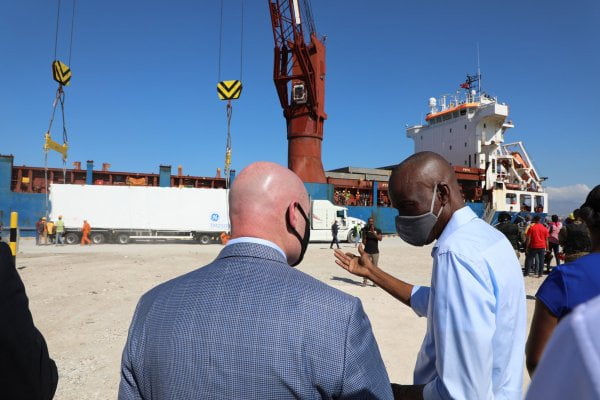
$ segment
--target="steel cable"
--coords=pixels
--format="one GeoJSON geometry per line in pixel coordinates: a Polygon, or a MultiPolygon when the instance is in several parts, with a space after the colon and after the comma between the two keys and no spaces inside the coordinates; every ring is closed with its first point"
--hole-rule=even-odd
{"type": "Polygon", "coordinates": [[[56,24],[55,37],[54,56],[54,60],[58,59],[57,58],[58,37],[59,31],[60,15],[61,1],[62,0],[58,0],[57,13],[56,24]]]}

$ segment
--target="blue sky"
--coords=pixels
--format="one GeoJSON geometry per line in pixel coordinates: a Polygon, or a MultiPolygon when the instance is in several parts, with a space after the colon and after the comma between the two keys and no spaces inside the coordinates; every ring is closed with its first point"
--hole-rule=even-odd
{"type": "MultiPolygon", "coordinates": [[[[541,175],[549,177],[547,185],[558,188],[579,184],[589,188],[599,183],[600,168],[596,157],[600,148],[600,131],[596,119],[600,114],[600,67],[599,3],[595,0],[474,2],[325,1],[311,1],[318,33],[327,36],[327,78],[325,139],[323,145],[323,159],[326,170],[348,165],[373,167],[397,163],[412,153],[414,144],[405,135],[405,126],[421,122],[427,110],[427,98],[455,91],[467,75],[476,69],[476,47],[479,43],[484,90],[509,104],[515,128],[508,132],[507,141],[523,140],[541,175]]],[[[66,88],[66,107],[70,144],[69,161],[94,159],[97,165],[108,161],[114,170],[156,172],[159,164],[182,165],[186,174],[212,176],[223,163],[226,134],[225,105],[216,96],[220,2],[191,0],[149,1],[106,0],[101,2],[78,1],[72,63],[73,84],[66,88]]],[[[43,165],[42,138],[47,126],[56,85],[51,78],[50,64],[53,59],[56,1],[7,0],[0,2],[0,62],[4,74],[0,124],[0,154],[14,153],[16,164],[43,165]]],[[[267,0],[244,1],[244,93],[234,105],[232,128],[233,144],[232,167],[239,170],[255,160],[267,160],[287,164],[287,147],[284,121],[272,81],[273,43],[267,0]]],[[[224,0],[225,16],[222,68],[222,79],[239,79],[240,0],[224,0]]],[[[71,0],[63,0],[59,57],[66,61],[71,0]]],[[[59,154],[50,154],[50,166],[61,166],[59,154]]],[[[59,129],[53,129],[53,137],[60,138],[59,129]]]]}

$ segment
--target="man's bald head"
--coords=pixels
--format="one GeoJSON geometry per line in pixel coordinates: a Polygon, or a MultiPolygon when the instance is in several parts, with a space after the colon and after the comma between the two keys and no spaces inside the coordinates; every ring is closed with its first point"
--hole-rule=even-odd
{"type": "Polygon", "coordinates": [[[289,264],[293,263],[299,256],[301,246],[293,232],[294,229],[302,234],[305,227],[305,222],[298,211],[298,205],[307,215],[310,205],[306,189],[298,176],[288,169],[280,165],[269,162],[257,162],[250,165],[240,172],[235,179],[229,194],[229,203],[232,238],[243,237],[253,237],[268,240],[278,245],[286,254],[289,264]]]}
{"type": "Polygon", "coordinates": [[[411,156],[395,167],[390,177],[389,184],[390,197],[394,208],[396,208],[401,216],[412,216],[423,215],[431,210],[432,198],[435,189],[436,195],[434,199],[433,214],[441,213],[428,239],[428,244],[439,236],[454,212],[464,206],[464,200],[453,167],[439,154],[432,152],[420,152],[411,156]]]}
{"type": "Polygon", "coordinates": [[[394,168],[392,175],[401,176],[408,181],[425,185],[429,185],[432,189],[434,183],[445,181],[456,181],[454,170],[450,164],[440,155],[434,152],[424,151],[415,154],[407,158],[394,168]]]}

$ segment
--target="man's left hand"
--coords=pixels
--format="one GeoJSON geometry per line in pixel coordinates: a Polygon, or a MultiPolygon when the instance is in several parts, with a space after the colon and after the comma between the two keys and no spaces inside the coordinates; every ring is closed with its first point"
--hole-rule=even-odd
{"type": "Polygon", "coordinates": [[[370,274],[372,268],[374,267],[368,254],[364,250],[362,243],[358,248],[360,256],[355,255],[351,253],[345,253],[337,249],[334,254],[336,258],[335,263],[354,275],[371,279],[370,274]]]}

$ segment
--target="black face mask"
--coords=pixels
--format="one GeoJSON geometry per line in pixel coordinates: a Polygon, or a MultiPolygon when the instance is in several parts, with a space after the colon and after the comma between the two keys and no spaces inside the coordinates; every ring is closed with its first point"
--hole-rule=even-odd
{"type": "MultiPolygon", "coordinates": [[[[302,261],[308,247],[309,242],[310,238],[310,222],[308,217],[300,205],[298,203],[297,207],[303,217],[305,221],[305,230],[304,235],[302,238],[295,228],[291,231],[297,238],[300,242],[301,246],[301,250],[300,255],[298,259],[295,263],[291,264],[292,267],[299,265],[302,261]]],[[[289,228],[290,226],[289,222],[289,214],[288,216],[287,223],[289,228]]]]}

